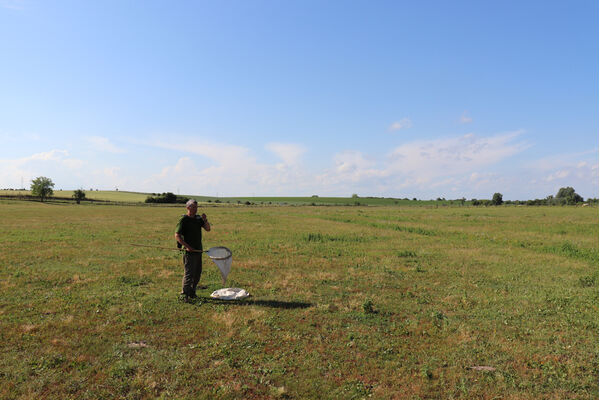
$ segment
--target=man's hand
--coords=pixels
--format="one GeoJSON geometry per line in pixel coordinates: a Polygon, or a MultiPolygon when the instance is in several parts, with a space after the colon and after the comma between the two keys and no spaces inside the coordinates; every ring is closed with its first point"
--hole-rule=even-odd
{"type": "Polygon", "coordinates": [[[204,222],[204,228],[206,231],[210,231],[211,230],[211,226],[207,219],[206,213],[205,215],[204,212],[201,216],[204,222]]]}
{"type": "Polygon", "coordinates": [[[194,252],[195,250],[185,242],[181,236],[177,233],[175,233],[175,239],[189,252],[194,252]]]}

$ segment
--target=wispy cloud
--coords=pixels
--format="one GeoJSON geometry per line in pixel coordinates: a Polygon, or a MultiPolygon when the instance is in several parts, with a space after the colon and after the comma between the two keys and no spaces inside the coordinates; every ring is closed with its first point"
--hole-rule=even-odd
{"type": "Polygon", "coordinates": [[[596,197],[598,196],[596,189],[599,185],[599,149],[591,149],[582,152],[559,154],[530,162],[525,167],[534,172],[534,179],[531,180],[530,185],[541,189],[546,193],[551,194],[555,194],[560,187],[571,186],[581,195],[596,197]]]}
{"type": "Polygon", "coordinates": [[[310,171],[301,164],[301,158],[307,149],[297,144],[271,143],[264,145],[281,159],[281,163],[267,163],[255,156],[256,152],[246,147],[219,143],[178,140],[171,143],[154,141],[153,146],[179,151],[183,153],[176,163],[165,166],[144,183],[149,187],[170,187],[172,191],[179,187],[190,193],[199,193],[194,188],[205,190],[209,193],[224,193],[227,187],[236,194],[243,193],[300,194],[304,193],[344,194],[348,192],[381,193],[395,193],[399,190],[408,189],[418,192],[425,190],[459,193],[475,188],[488,189],[502,179],[487,169],[530,147],[520,137],[523,132],[517,131],[483,137],[472,134],[424,141],[412,141],[392,149],[386,155],[367,154],[360,151],[348,150],[333,155],[331,168],[321,171],[310,171]],[[186,186],[190,181],[199,183],[193,187],[186,186]]]}
{"type": "Polygon", "coordinates": [[[431,179],[435,177],[472,172],[476,172],[478,168],[494,164],[504,159],[520,152],[529,146],[523,142],[515,142],[515,140],[522,132],[518,131],[486,137],[479,137],[473,134],[468,134],[463,136],[424,141],[417,141],[405,144],[394,149],[391,153],[388,169],[394,173],[407,174],[414,176],[418,176],[422,179],[431,179]]]}
{"type": "Polygon", "coordinates": [[[492,183],[493,177],[483,170],[525,150],[529,146],[522,141],[517,140],[522,131],[518,131],[486,137],[480,137],[473,134],[455,137],[423,141],[413,141],[397,147],[383,157],[368,156],[356,151],[348,151],[334,155],[332,168],[319,175],[317,180],[324,187],[340,187],[360,184],[364,187],[379,187],[381,191],[394,192],[407,188],[420,192],[434,188],[446,188],[452,191],[463,191],[474,183],[479,187],[492,183]]]}
{"type": "Polygon", "coordinates": [[[549,182],[561,180],[570,176],[571,171],[567,170],[559,170],[553,173],[552,173],[546,177],[545,178],[546,181],[549,182]]]}
{"type": "Polygon", "coordinates": [[[548,171],[555,170],[566,167],[570,168],[581,163],[582,162],[594,164],[599,158],[599,148],[594,148],[582,152],[566,153],[559,154],[541,158],[528,163],[527,167],[542,171],[548,171]]]}
{"type": "Polygon", "coordinates": [[[22,163],[29,161],[35,160],[50,161],[59,161],[64,159],[68,155],[68,151],[64,150],[50,150],[52,151],[37,153],[27,157],[25,157],[15,161],[22,163]]]}
{"type": "Polygon", "coordinates": [[[18,143],[19,142],[35,142],[40,140],[41,136],[38,134],[27,132],[14,133],[0,132],[0,139],[3,143],[10,142],[18,143]]]}
{"type": "Polygon", "coordinates": [[[87,137],[87,141],[97,150],[117,154],[126,152],[125,150],[113,144],[108,138],[96,136],[87,137]]]}
{"type": "Polygon", "coordinates": [[[151,146],[188,153],[199,155],[211,159],[220,163],[228,163],[240,159],[252,158],[250,149],[241,146],[205,141],[201,141],[185,139],[180,139],[171,143],[157,140],[150,143],[151,146]]]}
{"type": "Polygon", "coordinates": [[[302,145],[285,143],[270,143],[266,145],[266,148],[272,152],[278,157],[287,165],[296,165],[300,162],[302,155],[306,152],[306,148],[302,145]]]}
{"type": "Polygon", "coordinates": [[[20,186],[20,179],[24,178],[26,187],[28,187],[31,179],[37,176],[48,176],[52,178],[51,174],[56,174],[60,171],[72,175],[79,175],[82,168],[86,163],[82,160],[70,157],[68,151],[59,149],[54,149],[49,151],[37,153],[24,157],[16,159],[0,159],[0,182],[6,182],[5,186],[10,187],[20,186]]]}
{"type": "Polygon", "coordinates": [[[153,146],[179,151],[187,155],[180,157],[174,165],[169,165],[162,168],[161,172],[152,176],[144,182],[145,186],[179,188],[187,193],[195,194],[206,193],[212,194],[219,193],[223,195],[227,189],[235,192],[229,194],[296,194],[303,193],[302,188],[309,190],[310,178],[301,166],[300,159],[305,150],[302,145],[274,143],[265,146],[284,162],[272,164],[266,163],[257,158],[254,151],[246,147],[206,141],[202,143],[181,140],[176,143],[167,143],[159,141],[152,142],[153,146]],[[199,159],[193,155],[203,157],[199,159]]]}
{"type": "MultiPolygon", "coordinates": [[[[507,159],[526,150],[529,146],[522,137],[522,130],[486,136],[472,134],[408,142],[390,149],[385,155],[348,149],[331,155],[329,168],[318,170],[316,166],[303,163],[302,159],[307,151],[305,146],[295,143],[268,143],[261,146],[277,156],[276,160],[260,157],[260,143],[257,149],[231,144],[180,137],[168,142],[157,140],[148,142],[153,147],[171,150],[168,161],[152,160],[141,168],[129,168],[125,159],[117,159],[117,164],[107,164],[101,159],[85,161],[73,156],[66,149],[54,149],[29,155],[18,159],[0,160],[0,186],[17,187],[22,176],[27,181],[39,175],[50,176],[59,185],[124,189],[154,192],[172,191],[186,194],[233,195],[304,195],[309,194],[332,195],[348,195],[352,193],[396,196],[404,193],[408,196],[426,196],[485,197],[497,191],[506,194],[510,187],[532,186],[531,180],[543,196],[553,193],[561,186],[588,187],[592,184],[599,185],[599,149],[575,155],[563,155],[550,160],[540,160],[516,176],[508,176],[502,167],[507,159]]],[[[110,142],[98,139],[96,143],[114,151],[110,142]]]]}
{"type": "Polygon", "coordinates": [[[473,120],[470,116],[468,112],[469,111],[464,111],[461,116],[460,119],[460,123],[465,124],[467,124],[473,122],[473,120]]]}
{"type": "Polygon", "coordinates": [[[412,121],[408,118],[404,118],[399,121],[394,122],[389,126],[388,130],[391,131],[398,131],[402,129],[407,129],[412,127],[413,126],[412,121]]]}
{"type": "Polygon", "coordinates": [[[0,8],[10,9],[15,10],[21,10],[25,9],[25,1],[23,0],[0,0],[0,8]]]}

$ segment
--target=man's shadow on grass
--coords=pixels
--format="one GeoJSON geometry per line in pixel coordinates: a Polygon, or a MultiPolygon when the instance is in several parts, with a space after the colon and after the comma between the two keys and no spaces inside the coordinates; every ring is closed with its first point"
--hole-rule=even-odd
{"type": "Polygon", "coordinates": [[[237,300],[225,300],[208,297],[198,297],[195,302],[195,304],[199,305],[207,303],[212,304],[234,305],[247,306],[251,305],[275,308],[288,309],[302,309],[312,307],[312,303],[293,301],[263,300],[259,300],[248,298],[237,300]]]}

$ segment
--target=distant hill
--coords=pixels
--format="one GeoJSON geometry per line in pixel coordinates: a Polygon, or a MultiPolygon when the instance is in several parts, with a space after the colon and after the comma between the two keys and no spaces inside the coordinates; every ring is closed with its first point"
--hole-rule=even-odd
{"type": "MultiPolygon", "coordinates": [[[[131,192],[123,191],[99,191],[94,190],[90,191],[84,190],[86,195],[86,199],[91,200],[134,203],[137,202],[143,203],[150,193],[131,192]]],[[[27,196],[31,196],[31,191],[27,190],[23,191],[13,190],[0,190],[0,196],[4,197],[8,196],[12,197],[27,196]]],[[[55,190],[52,198],[61,199],[72,199],[74,191],[72,190],[55,190]]]]}
{"type": "MultiPolygon", "coordinates": [[[[316,206],[333,205],[362,206],[391,206],[395,205],[412,206],[435,205],[460,205],[459,200],[412,200],[405,198],[359,197],[322,197],[318,196],[298,197],[217,197],[194,195],[180,195],[195,199],[199,202],[208,204],[261,205],[312,205],[316,206]]],[[[122,191],[85,190],[87,200],[104,201],[122,203],[144,203],[148,196],[154,196],[159,193],[150,193],[122,191]]],[[[31,191],[5,190],[0,190],[0,197],[16,198],[20,197],[31,196],[31,191]]],[[[52,199],[68,200],[72,199],[74,191],[70,190],[55,190],[52,199]]]]}

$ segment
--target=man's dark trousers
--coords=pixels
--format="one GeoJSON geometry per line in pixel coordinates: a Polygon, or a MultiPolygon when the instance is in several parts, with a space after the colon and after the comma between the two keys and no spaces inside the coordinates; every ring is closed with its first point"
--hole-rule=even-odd
{"type": "Polygon", "coordinates": [[[196,288],[200,280],[201,275],[202,271],[202,252],[188,252],[186,251],[183,256],[184,268],[184,275],[182,284],[183,286],[183,293],[188,296],[196,296],[196,288]]]}

